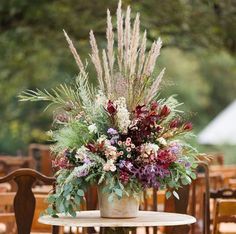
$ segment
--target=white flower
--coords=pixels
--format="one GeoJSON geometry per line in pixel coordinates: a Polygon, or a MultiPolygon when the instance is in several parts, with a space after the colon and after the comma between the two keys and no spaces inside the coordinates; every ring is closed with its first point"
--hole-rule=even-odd
{"type": "Polygon", "coordinates": [[[121,132],[126,133],[128,128],[131,123],[130,119],[129,118],[130,114],[128,110],[127,111],[126,100],[124,97],[119,97],[114,103],[117,107],[117,114],[116,112],[117,119],[117,123],[120,131],[123,131],[121,132]]]}
{"type": "Polygon", "coordinates": [[[152,150],[153,153],[155,153],[159,150],[159,146],[157,144],[147,143],[145,145],[145,151],[149,154],[150,154],[152,150]]]}
{"type": "Polygon", "coordinates": [[[77,150],[75,156],[75,158],[82,160],[86,157],[87,157],[87,150],[85,146],[83,146],[78,149],[77,150]]]}
{"type": "Polygon", "coordinates": [[[144,143],[146,144],[141,145],[141,158],[146,159],[153,159],[157,157],[157,151],[159,150],[159,146],[156,144],[148,143],[144,143]]]}
{"type": "Polygon", "coordinates": [[[97,140],[97,141],[100,145],[102,142],[107,140],[107,136],[105,135],[101,135],[97,140]]]}
{"type": "Polygon", "coordinates": [[[114,160],[110,159],[112,160],[109,160],[104,164],[103,169],[105,171],[112,171],[112,172],[116,171],[116,166],[114,164],[114,160]]]}
{"type": "Polygon", "coordinates": [[[166,146],[167,144],[166,140],[164,139],[166,138],[161,137],[156,140],[162,145],[166,146]]]}
{"type": "Polygon", "coordinates": [[[112,171],[112,172],[116,171],[116,166],[114,164],[110,166],[110,171],[112,171]]]}
{"type": "Polygon", "coordinates": [[[97,133],[98,131],[96,124],[92,124],[88,126],[88,129],[90,133],[97,133]]]}

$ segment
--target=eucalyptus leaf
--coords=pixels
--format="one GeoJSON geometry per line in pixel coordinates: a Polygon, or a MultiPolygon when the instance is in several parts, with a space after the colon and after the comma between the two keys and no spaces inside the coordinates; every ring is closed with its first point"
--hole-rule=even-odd
{"type": "Polygon", "coordinates": [[[78,195],[82,197],[85,195],[83,190],[82,189],[78,189],[77,192],[78,195]]]}
{"type": "Polygon", "coordinates": [[[173,191],[173,195],[179,200],[180,199],[178,193],[175,191],[173,191]]]}
{"type": "Polygon", "coordinates": [[[116,196],[122,197],[123,193],[121,189],[116,188],[115,191],[115,193],[118,195],[116,196]]]}
{"type": "Polygon", "coordinates": [[[167,191],[166,194],[166,199],[169,199],[171,196],[172,195],[170,191],[167,191]]]}

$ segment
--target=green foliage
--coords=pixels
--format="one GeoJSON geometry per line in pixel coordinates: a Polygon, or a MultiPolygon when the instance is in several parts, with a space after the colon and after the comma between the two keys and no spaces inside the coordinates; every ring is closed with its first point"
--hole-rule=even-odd
{"type": "Polygon", "coordinates": [[[53,133],[52,139],[56,142],[53,147],[53,149],[57,152],[59,152],[67,148],[71,149],[78,148],[79,148],[93,138],[93,134],[90,133],[86,124],[84,124],[79,121],[75,121],[73,120],[68,123],[62,128],[61,128],[53,133]]]}
{"type": "Polygon", "coordinates": [[[20,101],[45,101],[50,102],[46,109],[48,109],[51,105],[55,105],[59,107],[64,108],[65,110],[69,108],[73,110],[79,109],[81,105],[82,104],[77,102],[80,101],[80,97],[74,89],[65,84],[63,85],[61,84],[60,86],[54,89],[51,89],[51,92],[45,89],[42,91],[38,89],[36,91],[32,90],[23,91],[19,96],[20,101]]]}
{"type": "Polygon", "coordinates": [[[235,99],[236,81],[236,58],[223,51],[219,51],[217,54],[205,55],[204,58],[200,59],[200,73],[204,79],[206,84],[209,88],[209,97],[210,101],[209,101],[204,109],[206,114],[212,118],[218,114],[222,109],[222,107],[226,107],[229,103],[235,99]]]}
{"type": "Polygon", "coordinates": [[[85,181],[75,176],[71,176],[71,171],[69,170],[60,170],[58,174],[57,181],[57,187],[56,192],[55,194],[51,194],[48,198],[48,203],[51,204],[47,210],[45,211],[50,215],[54,216],[56,215],[56,211],[62,213],[68,213],[72,216],[75,217],[76,215],[75,210],[80,210],[81,203],[83,202],[84,198],[84,192],[87,186],[85,181]],[[55,207],[55,209],[52,208],[53,204],[55,207]]]}

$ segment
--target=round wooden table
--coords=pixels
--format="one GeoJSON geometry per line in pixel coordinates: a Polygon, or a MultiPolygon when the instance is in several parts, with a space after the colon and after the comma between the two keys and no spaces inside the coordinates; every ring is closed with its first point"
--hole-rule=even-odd
{"type": "Polygon", "coordinates": [[[139,211],[138,216],[139,217],[127,219],[119,219],[101,218],[98,210],[93,211],[85,211],[77,212],[77,217],[75,218],[65,215],[59,213],[58,218],[54,218],[50,216],[45,215],[40,217],[38,221],[41,223],[56,226],[84,227],[106,227],[105,232],[102,233],[110,233],[108,228],[117,228],[115,233],[125,233],[122,228],[127,227],[143,227],[166,226],[174,226],[191,224],[196,222],[195,218],[191,216],[183,214],[162,212],[148,211],[139,211]]]}

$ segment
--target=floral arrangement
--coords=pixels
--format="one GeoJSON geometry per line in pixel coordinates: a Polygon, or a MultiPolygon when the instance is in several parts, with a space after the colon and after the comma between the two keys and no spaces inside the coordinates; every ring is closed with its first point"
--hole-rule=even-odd
{"type": "Polygon", "coordinates": [[[117,12],[116,36],[114,32],[110,11],[107,9],[107,48],[100,53],[92,30],[90,34],[91,53],[90,57],[96,71],[98,83],[98,87],[94,88],[88,81],[89,75],[71,40],[64,30],[64,33],[72,53],[79,68],[79,74],[72,86],[62,84],[51,91],[43,90],[28,90],[20,95],[21,101],[46,101],[55,106],[54,123],[54,129],[49,133],[53,142],[52,151],[55,156],[53,163],[57,184],[56,193],[49,197],[49,203],[54,204],[54,209],[49,205],[48,213],[54,215],[58,212],[65,212],[74,216],[82,201],[86,190],[91,184],[104,184],[103,192],[108,193],[110,202],[116,196],[135,196],[145,189],[150,188],[161,189],[165,188],[170,190],[166,194],[168,198],[172,193],[178,198],[177,189],[183,185],[188,184],[195,178],[194,169],[197,165],[196,150],[186,142],[191,135],[192,123],[184,121],[182,112],[178,109],[180,105],[173,96],[166,99],[160,99],[158,91],[164,72],[164,68],[157,76],[155,66],[162,44],[161,39],[155,40],[148,51],[146,31],[141,36],[139,14],[137,14],[133,24],[131,24],[131,11],[129,5],[124,15],[119,1],[117,12]]]}

